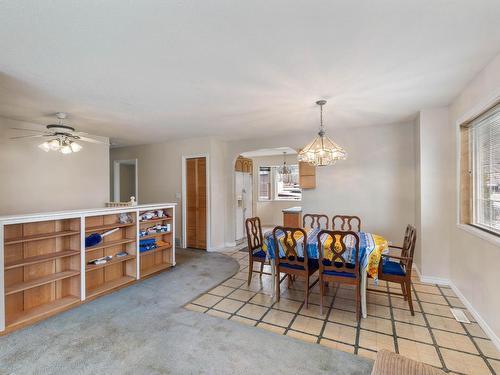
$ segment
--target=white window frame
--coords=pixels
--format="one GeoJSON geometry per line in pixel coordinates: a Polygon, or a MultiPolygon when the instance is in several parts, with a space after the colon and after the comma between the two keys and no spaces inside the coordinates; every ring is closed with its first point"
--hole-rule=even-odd
{"type": "MultiPolygon", "coordinates": [[[[470,157],[472,176],[472,181],[471,185],[472,189],[471,194],[471,203],[472,213],[471,217],[472,219],[470,225],[493,236],[500,237],[500,230],[493,227],[482,224],[479,219],[482,211],[482,206],[477,204],[479,199],[477,195],[480,191],[480,179],[477,166],[478,161],[477,158],[479,151],[477,147],[477,136],[474,132],[476,127],[480,124],[471,124],[469,131],[470,157]]],[[[491,115],[490,112],[497,111],[498,113],[500,104],[497,104],[484,112],[471,122],[479,120],[483,117],[485,118],[491,115]]]]}

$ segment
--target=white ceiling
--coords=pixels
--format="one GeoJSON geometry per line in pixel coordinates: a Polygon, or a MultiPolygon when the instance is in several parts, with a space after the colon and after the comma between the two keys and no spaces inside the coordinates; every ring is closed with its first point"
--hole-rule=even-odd
{"type": "Polygon", "coordinates": [[[433,0],[309,0],[195,1],[51,0],[0,1],[0,116],[38,123],[49,123],[53,112],[68,111],[72,125],[90,133],[111,137],[121,144],[156,142],[169,139],[211,135],[231,139],[281,134],[286,131],[316,131],[318,113],[314,102],[319,98],[327,98],[329,102],[325,108],[328,127],[373,125],[409,120],[422,108],[448,104],[464,86],[500,50],[500,2],[496,0],[437,1],[433,0]]]}
{"type": "Polygon", "coordinates": [[[283,155],[283,151],[284,152],[288,155],[297,154],[297,151],[289,147],[280,147],[276,148],[268,148],[251,151],[242,153],[241,155],[248,158],[267,156],[283,155]]]}

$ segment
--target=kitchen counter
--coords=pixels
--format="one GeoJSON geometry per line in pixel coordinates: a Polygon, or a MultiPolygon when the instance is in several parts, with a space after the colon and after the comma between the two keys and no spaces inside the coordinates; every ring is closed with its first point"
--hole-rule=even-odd
{"type": "Polygon", "coordinates": [[[302,207],[298,206],[294,207],[288,208],[282,210],[283,213],[301,213],[302,211],[302,207]]]}
{"type": "Polygon", "coordinates": [[[286,227],[292,227],[296,228],[302,226],[302,207],[298,206],[289,208],[282,210],[283,214],[283,225],[286,227]]]}

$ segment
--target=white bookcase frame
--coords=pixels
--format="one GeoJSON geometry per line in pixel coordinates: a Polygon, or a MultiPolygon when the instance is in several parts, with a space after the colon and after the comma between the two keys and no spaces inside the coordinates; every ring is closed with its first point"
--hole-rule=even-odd
{"type": "MultiPolygon", "coordinates": [[[[161,203],[155,204],[138,205],[130,207],[104,208],[81,210],[77,210],[20,215],[0,216],[0,334],[6,330],[6,319],[5,290],[4,237],[5,225],[33,223],[69,219],[80,219],[80,301],[83,302],[87,300],[86,291],[86,255],[85,243],[86,225],[85,227],[86,218],[98,216],[126,213],[132,214],[135,218],[135,231],[136,235],[135,239],[136,251],[136,280],[141,279],[140,270],[140,244],[139,232],[140,224],[139,213],[144,211],[155,210],[169,209],[172,217],[171,222],[172,244],[171,242],[172,266],[176,265],[175,254],[175,215],[176,203],[161,203]]],[[[43,320],[44,318],[33,320],[35,321],[43,320]]],[[[26,325],[31,324],[28,321],[26,325]]]]}

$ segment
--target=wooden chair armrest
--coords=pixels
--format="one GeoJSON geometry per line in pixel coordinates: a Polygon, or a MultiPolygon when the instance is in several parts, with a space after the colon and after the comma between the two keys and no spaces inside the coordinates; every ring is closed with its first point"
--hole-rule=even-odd
{"type": "Polygon", "coordinates": [[[398,249],[403,250],[403,247],[394,245],[389,245],[388,247],[390,248],[394,248],[398,249]]]}

